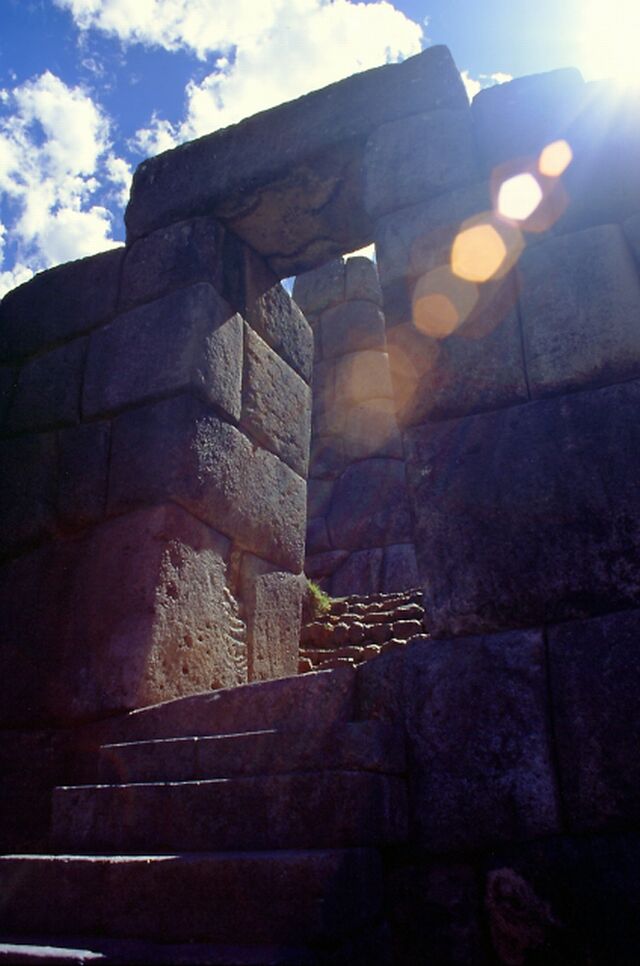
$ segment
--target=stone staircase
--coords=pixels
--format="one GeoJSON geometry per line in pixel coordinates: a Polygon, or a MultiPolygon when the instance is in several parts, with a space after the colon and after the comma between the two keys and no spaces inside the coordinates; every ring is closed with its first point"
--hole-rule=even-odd
{"type": "Polygon", "coordinates": [[[269,964],[370,964],[387,962],[382,905],[381,848],[407,839],[404,749],[396,734],[381,721],[353,721],[353,670],[345,668],[179,699],[95,725],[93,740],[99,745],[95,775],[54,791],[51,854],[0,856],[0,963],[169,963],[262,966],[269,964]]]}

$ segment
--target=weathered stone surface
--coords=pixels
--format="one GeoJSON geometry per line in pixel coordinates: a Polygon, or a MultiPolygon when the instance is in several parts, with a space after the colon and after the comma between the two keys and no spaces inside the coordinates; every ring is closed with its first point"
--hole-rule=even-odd
{"type": "Polygon", "coordinates": [[[0,534],[0,557],[34,543],[55,531],[55,511],[57,462],[56,457],[55,434],[50,433],[19,437],[0,441],[0,534]]]}
{"type": "Polygon", "coordinates": [[[63,526],[75,529],[98,521],[104,514],[106,505],[110,439],[110,424],[101,422],[95,422],[63,430],[58,435],[58,458],[59,462],[57,507],[59,520],[63,526]]]}
{"type": "Polygon", "coordinates": [[[328,362],[320,362],[314,365],[312,389],[313,389],[313,405],[314,415],[318,412],[323,412],[334,406],[336,402],[335,387],[335,363],[328,362]]]}
{"type": "Polygon", "coordinates": [[[333,488],[333,482],[315,479],[309,479],[307,486],[307,514],[309,519],[320,516],[326,515],[330,501],[333,488]]]}
{"type": "Polygon", "coordinates": [[[383,554],[383,549],[377,548],[353,552],[349,556],[338,568],[333,574],[331,582],[331,593],[335,596],[343,596],[354,593],[363,594],[376,593],[380,587],[380,578],[383,554]]]}
{"type": "Polygon", "coordinates": [[[346,300],[358,300],[362,299],[374,302],[377,306],[382,306],[382,293],[375,263],[370,258],[363,256],[352,256],[346,260],[345,281],[345,289],[344,296],[346,300]]]}
{"type": "Polygon", "coordinates": [[[309,474],[313,479],[330,480],[335,480],[344,469],[347,463],[342,438],[337,435],[322,437],[317,437],[312,440],[309,468],[309,474]]]}
{"type": "Polygon", "coordinates": [[[16,373],[12,368],[0,366],[0,428],[4,428],[4,424],[5,416],[9,408],[16,380],[16,373]]]}
{"type": "Polygon", "coordinates": [[[42,273],[7,294],[0,303],[0,359],[20,357],[85,332],[108,320],[115,313],[120,269],[124,249],[117,249],[57,267],[42,273]]]}
{"type": "Polygon", "coordinates": [[[640,269],[640,213],[625,220],[622,226],[624,234],[635,258],[636,264],[640,269]]]}
{"type": "Polygon", "coordinates": [[[209,284],[201,283],[171,293],[158,300],[127,312],[93,335],[90,341],[83,396],[83,413],[90,417],[101,415],[168,393],[191,388],[235,419],[240,418],[242,371],[242,322],[209,284]]]}
{"type": "Polygon", "coordinates": [[[353,461],[376,456],[403,459],[402,443],[396,418],[394,401],[389,399],[374,399],[354,406],[345,411],[342,429],[345,457],[353,461]]]}
{"type": "Polygon", "coordinates": [[[219,221],[210,217],[202,217],[176,223],[153,232],[135,243],[125,251],[120,295],[118,305],[120,311],[130,308],[137,304],[157,299],[173,290],[201,282],[209,283],[219,292],[223,291],[222,266],[225,231],[219,221]]]}
{"type": "Polygon", "coordinates": [[[328,519],[329,534],[335,547],[358,550],[368,546],[378,547],[410,540],[412,531],[407,495],[404,464],[401,460],[383,459],[369,459],[350,465],[336,483],[328,519]]]}
{"type": "Polygon", "coordinates": [[[419,843],[434,851],[486,848],[502,841],[526,839],[559,831],[559,820],[547,722],[544,650],[541,631],[522,631],[454,641],[442,640],[413,644],[408,651],[403,673],[403,701],[412,770],[412,810],[419,843]]]}
{"type": "Polygon", "coordinates": [[[619,226],[606,225],[544,241],[523,254],[518,268],[521,284],[520,302],[526,363],[531,392],[534,397],[589,385],[621,381],[638,374],[640,367],[640,282],[634,263],[619,226]]]}
{"type": "Polygon", "coordinates": [[[238,214],[254,206],[260,190],[282,179],[290,171],[294,194],[299,176],[296,169],[320,152],[332,150],[345,141],[360,143],[379,125],[399,117],[440,108],[463,108],[467,95],[446,47],[431,47],[416,57],[355,76],[321,90],[144,162],[136,171],[126,218],[129,241],[160,226],[205,213],[214,213],[223,202],[228,217],[234,204],[238,214]]]}
{"type": "Polygon", "coordinates": [[[414,545],[410,543],[386,546],[384,553],[384,557],[381,581],[381,590],[385,593],[400,590],[410,589],[419,586],[420,582],[418,572],[414,545]]]}
{"type": "Polygon", "coordinates": [[[110,512],[122,512],[135,506],[173,499],[198,517],[239,542],[241,546],[295,573],[302,569],[306,515],[306,490],[304,481],[276,456],[256,446],[236,428],[220,420],[198,401],[185,395],[122,414],[115,419],[113,425],[109,503],[110,512]]]}
{"type": "Polygon", "coordinates": [[[327,310],[322,314],[320,324],[320,333],[322,344],[322,359],[327,360],[352,352],[367,349],[385,349],[385,326],[383,313],[370,301],[355,299],[340,304],[327,310]]]}
{"type": "Polygon", "coordinates": [[[349,551],[343,550],[333,551],[315,554],[311,554],[305,558],[305,573],[310,579],[317,580],[330,576],[335,570],[349,555],[349,551]]]}
{"type": "Polygon", "coordinates": [[[637,698],[640,681],[640,656],[637,645],[640,622],[640,611],[632,610],[585,621],[564,623],[549,629],[550,665],[556,740],[558,749],[563,796],[571,829],[579,832],[606,827],[617,822],[634,823],[640,814],[640,764],[637,753],[640,731],[637,698]]]}
{"type": "Polygon", "coordinates": [[[332,549],[328,533],[325,519],[323,517],[309,518],[307,525],[306,548],[306,554],[317,554],[332,549]]]}
{"type": "Polygon", "coordinates": [[[247,326],[245,332],[245,365],[243,383],[242,427],[261,444],[278,456],[302,477],[306,477],[308,468],[311,422],[311,391],[308,385],[259,337],[247,326]]]}
{"type": "Polygon", "coordinates": [[[518,78],[506,84],[496,85],[481,91],[474,98],[471,109],[477,143],[487,172],[501,162],[528,155],[537,156],[546,145],[565,136],[566,130],[584,105],[585,85],[579,72],[571,68],[518,78]]]}
{"type": "Polygon", "coordinates": [[[334,397],[328,404],[318,399],[318,405],[312,406],[312,439],[323,436],[342,436],[346,412],[346,408],[342,405],[337,403],[334,397]]]}
{"type": "Polygon", "coordinates": [[[471,181],[478,176],[470,112],[468,107],[462,110],[441,110],[413,115],[381,126],[373,133],[366,146],[364,163],[365,207],[373,218],[428,199],[451,188],[471,181]]]}
{"type": "Polygon", "coordinates": [[[297,674],[303,586],[301,575],[280,571],[271,564],[251,554],[244,554],[240,576],[240,590],[247,627],[248,671],[250,682],[289,676],[297,674]]]}
{"type": "Polygon", "coordinates": [[[335,396],[337,404],[354,404],[373,399],[392,398],[392,391],[387,352],[371,350],[359,352],[353,352],[339,358],[335,364],[335,396]]]}
{"type": "Polygon", "coordinates": [[[84,538],[53,543],[5,568],[2,581],[2,608],[8,634],[0,650],[3,716],[7,721],[70,720],[146,705],[181,695],[246,681],[246,643],[237,629],[237,607],[227,588],[226,567],[228,541],[178,507],[171,505],[142,510],[100,525],[84,538]],[[32,602],[25,613],[24,600],[32,602]]]}
{"type": "Polygon", "coordinates": [[[587,616],[636,604],[640,598],[638,574],[640,519],[637,500],[638,470],[635,455],[640,444],[637,411],[640,400],[640,384],[636,381],[448,422],[419,427],[404,434],[409,486],[415,517],[415,541],[429,628],[438,636],[587,616]]]}
{"type": "Polygon", "coordinates": [[[340,303],[345,299],[345,285],[346,271],[344,259],[340,258],[332,260],[317,268],[297,275],[295,281],[293,289],[293,298],[303,312],[311,321],[315,321],[324,310],[340,303]]]}
{"type": "Polygon", "coordinates": [[[6,423],[9,432],[19,432],[50,429],[58,426],[71,425],[79,421],[80,411],[80,396],[87,345],[87,339],[79,339],[52,351],[27,363],[20,372],[6,423]]]}

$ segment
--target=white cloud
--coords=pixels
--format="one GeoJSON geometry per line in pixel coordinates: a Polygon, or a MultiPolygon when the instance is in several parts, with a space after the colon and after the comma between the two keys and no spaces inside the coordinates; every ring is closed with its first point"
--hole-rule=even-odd
{"type": "Polygon", "coordinates": [[[472,78],[468,70],[461,70],[461,76],[470,102],[482,89],[495,85],[509,82],[514,78],[508,73],[498,71],[491,74],[479,74],[477,78],[472,78]]]}
{"type": "Polygon", "coordinates": [[[38,77],[12,89],[0,104],[0,187],[12,216],[3,232],[3,246],[6,260],[11,245],[14,261],[12,268],[4,264],[0,277],[0,291],[25,280],[26,275],[60,262],[88,255],[114,246],[110,213],[98,201],[96,195],[101,185],[121,203],[130,179],[129,166],[112,152],[108,119],[87,93],[77,87],[70,87],[51,72],[47,71],[38,77]]]}

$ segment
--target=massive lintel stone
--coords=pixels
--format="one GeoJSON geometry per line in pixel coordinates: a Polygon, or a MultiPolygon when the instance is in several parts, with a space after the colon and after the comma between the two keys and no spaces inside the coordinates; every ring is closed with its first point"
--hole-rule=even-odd
{"type": "Polygon", "coordinates": [[[364,207],[361,162],[367,138],[382,124],[412,115],[443,109],[467,109],[467,100],[462,81],[446,47],[435,46],[399,65],[387,65],[352,77],[143,162],[135,173],[130,202],[125,217],[129,242],[158,228],[192,216],[216,214],[267,259],[280,278],[315,266],[337,254],[360,247],[372,239],[372,225],[364,207]]]}

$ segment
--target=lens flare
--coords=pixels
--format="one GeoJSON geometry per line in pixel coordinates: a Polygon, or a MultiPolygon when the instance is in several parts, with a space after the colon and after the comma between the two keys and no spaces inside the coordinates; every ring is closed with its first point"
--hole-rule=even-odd
{"type": "Polygon", "coordinates": [[[436,339],[443,339],[450,335],[468,318],[478,299],[477,287],[466,280],[456,276],[448,266],[440,266],[420,278],[414,291],[413,302],[413,321],[415,326],[425,334],[436,339]]]}
{"type": "Polygon", "coordinates": [[[451,255],[451,265],[453,273],[459,277],[468,281],[482,283],[495,276],[500,269],[507,255],[507,250],[504,242],[500,235],[490,223],[481,223],[461,230],[454,240],[451,255]]]}
{"type": "Polygon", "coordinates": [[[517,221],[524,221],[530,217],[539,205],[543,198],[543,191],[537,179],[530,172],[525,172],[505,180],[500,187],[498,194],[497,205],[499,214],[505,218],[517,221]]]}
{"type": "Polygon", "coordinates": [[[538,170],[540,174],[546,177],[556,178],[562,175],[572,161],[573,155],[572,149],[566,140],[558,140],[547,145],[540,154],[538,162],[538,170]]]}
{"type": "Polygon", "coordinates": [[[637,0],[583,0],[577,34],[581,52],[581,66],[588,79],[611,78],[621,86],[638,88],[640,84],[640,74],[638,70],[638,40],[640,36],[640,5],[637,0]]]}

